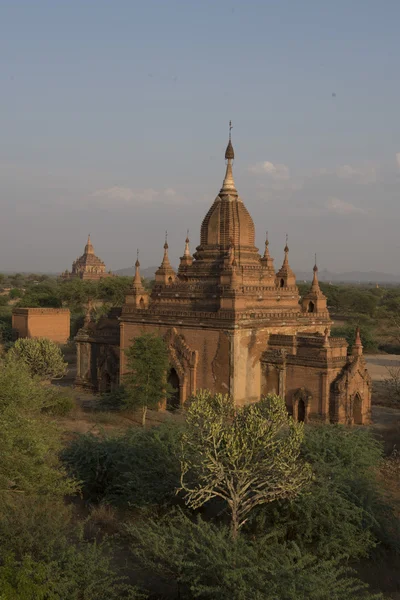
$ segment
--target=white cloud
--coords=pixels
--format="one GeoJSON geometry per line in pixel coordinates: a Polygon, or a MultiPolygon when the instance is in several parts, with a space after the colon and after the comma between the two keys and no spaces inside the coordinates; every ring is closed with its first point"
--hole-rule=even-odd
{"type": "Polygon", "coordinates": [[[98,191],[93,192],[92,197],[113,200],[120,200],[125,202],[142,203],[152,202],[159,194],[159,192],[151,188],[140,190],[135,190],[131,188],[115,186],[110,188],[97,190],[98,191]]]}
{"type": "Polygon", "coordinates": [[[365,212],[364,210],[350,203],[341,200],[337,198],[332,197],[326,202],[325,206],[328,211],[341,215],[360,214],[365,212]]]}
{"type": "Polygon", "coordinates": [[[247,169],[251,172],[255,174],[265,174],[272,178],[276,180],[289,180],[290,176],[289,168],[283,164],[275,164],[268,161],[264,161],[251,166],[247,169]]]}
{"type": "Polygon", "coordinates": [[[149,204],[154,202],[170,204],[185,203],[185,198],[174,189],[170,187],[162,190],[157,190],[152,188],[136,189],[119,186],[114,186],[109,188],[97,190],[91,194],[90,198],[104,204],[112,204],[117,202],[127,204],[149,204]]]}
{"type": "Polygon", "coordinates": [[[398,167],[400,168],[400,152],[396,153],[396,162],[398,167]]]}
{"type": "Polygon", "coordinates": [[[371,164],[366,164],[364,165],[353,166],[349,165],[342,165],[336,168],[335,173],[338,178],[343,179],[351,180],[357,183],[365,184],[372,183],[376,182],[377,178],[377,169],[375,165],[371,164]]]}

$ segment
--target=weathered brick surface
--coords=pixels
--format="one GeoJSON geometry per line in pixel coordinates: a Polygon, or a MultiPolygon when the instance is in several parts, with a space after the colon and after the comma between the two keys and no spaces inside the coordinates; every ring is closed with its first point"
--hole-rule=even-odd
{"type": "Polygon", "coordinates": [[[46,338],[58,343],[66,343],[70,336],[70,313],[69,309],[35,308],[14,308],[12,312],[12,327],[16,330],[18,337],[35,338],[41,337],[46,338]]]}

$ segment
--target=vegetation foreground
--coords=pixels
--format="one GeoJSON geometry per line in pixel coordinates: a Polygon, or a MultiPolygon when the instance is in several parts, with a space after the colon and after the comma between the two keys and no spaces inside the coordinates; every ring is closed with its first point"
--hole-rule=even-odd
{"type": "MultiPolygon", "coordinates": [[[[202,392],[190,400],[185,416],[154,427],[130,427],[121,432],[77,434],[66,438],[58,425],[75,404],[70,392],[47,384],[49,373],[61,375],[65,366],[46,344],[33,351],[31,344],[20,344],[3,357],[0,367],[0,596],[2,600],[84,600],[138,598],[162,599],[305,600],[337,600],[397,598],[369,590],[359,574],[369,560],[382,565],[399,555],[400,528],[397,513],[387,494],[382,473],[389,463],[383,459],[382,446],[367,428],[322,425],[305,425],[293,422],[280,398],[271,395],[250,406],[236,409],[229,397],[202,392]]],[[[399,465],[394,457],[390,460],[395,470],[399,465]]]]}

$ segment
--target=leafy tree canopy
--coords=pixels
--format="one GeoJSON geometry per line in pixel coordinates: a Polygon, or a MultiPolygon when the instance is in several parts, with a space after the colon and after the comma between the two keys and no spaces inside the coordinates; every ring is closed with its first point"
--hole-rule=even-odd
{"type": "Polygon", "coordinates": [[[146,413],[148,408],[157,410],[161,403],[171,394],[172,390],[167,381],[167,374],[169,370],[169,359],[167,346],[162,338],[153,334],[145,334],[134,339],[132,344],[126,351],[128,373],[124,376],[123,381],[126,394],[126,407],[142,409],[142,422],[145,426],[146,413]]]}
{"type": "Polygon", "coordinates": [[[36,376],[43,380],[56,379],[63,377],[67,370],[67,364],[64,360],[61,348],[54,342],[45,338],[19,338],[8,352],[7,357],[7,361],[20,361],[26,364],[32,376],[36,376]]]}
{"type": "Polygon", "coordinates": [[[183,435],[182,468],[181,485],[186,495],[187,504],[192,508],[197,508],[214,498],[219,498],[228,504],[232,520],[232,533],[235,538],[239,530],[246,522],[254,507],[279,499],[295,497],[310,478],[310,468],[299,457],[304,434],[303,424],[294,422],[288,415],[284,401],[275,395],[269,395],[261,401],[244,407],[235,407],[230,397],[204,391],[197,394],[192,400],[187,413],[186,429],[183,435]]]}

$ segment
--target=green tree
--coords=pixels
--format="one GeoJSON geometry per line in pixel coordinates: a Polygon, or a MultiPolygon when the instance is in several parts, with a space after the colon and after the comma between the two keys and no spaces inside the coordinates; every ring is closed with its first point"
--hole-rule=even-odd
{"type": "Polygon", "coordinates": [[[49,281],[30,286],[22,297],[18,303],[18,307],[37,307],[60,308],[62,304],[59,294],[56,281],[54,280],[49,280],[49,281]]]}
{"type": "Polygon", "coordinates": [[[21,298],[24,294],[23,290],[22,290],[19,288],[12,288],[9,293],[9,298],[12,299],[21,298]]]}
{"type": "Polygon", "coordinates": [[[385,499],[379,474],[383,448],[368,428],[351,428],[339,425],[314,425],[306,428],[301,451],[302,456],[312,467],[313,479],[305,494],[301,493],[292,501],[280,501],[259,509],[250,528],[252,532],[260,533],[275,527],[285,532],[286,539],[294,541],[303,553],[310,552],[325,559],[340,555],[344,549],[350,560],[368,556],[377,543],[399,550],[399,525],[391,508],[385,499]]]}
{"type": "Polygon", "coordinates": [[[379,600],[382,596],[369,594],[365,584],[337,558],[322,560],[309,553],[302,552],[294,542],[285,543],[277,531],[251,538],[244,533],[232,544],[230,528],[208,523],[199,518],[195,521],[181,512],[173,512],[161,517],[148,516],[126,526],[131,552],[147,571],[159,577],[170,587],[172,582],[176,587],[176,596],[189,599],[217,600],[379,600]]]}
{"type": "Polygon", "coordinates": [[[26,364],[32,376],[36,376],[43,380],[58,379],[63,377],[67,370],[67,364],[64,360],[61,348],[54,342],[45,338],[22,338],[17,340],[12,348],[8,351],[7,358],[10,361],[21,361],[26,364]]]}
{"type": "Polygon", "coordinates": [[[98,295],[103,301],[108,302],[113,306],[121,306],[124,304],[125,298],[132,284],[132,279],[129,277],[115,277],[110,277],[101,279],[98,285],[98,295]]]}
{"type": "Polygon", "coordinates": [[[75,491],[75,484],[67,476],[64,468],[59,461],[58,454],[61,448],[59,431],[42,410],[48,406],[48,390],[36,380],[32,379],[25,364],[18,361],[5,360],[0,364],[0,457],[0,503],[12,500],[15,495],[24,494],[61,495],[75,491]]]}
{"type": "Polygon", "coordinates": [[[89,502],[105,502],[120,506],[139,506],[171,503],[175,501],[180,479],[180,465],[179,458],[181,442],[181,428],[175,424],[166,423],[156,427],[145,429],[135,427],[131,428],[122,435],[96,435],[89,433],[75,436],[64,450],[61,456],[71,475],[82,481],[82,490],[84,498],[89,502]]]}
{"type": "Polygon", "coordinates": [[[236,538],[240,528],[245,524],[254,507],[279,499],[295,497],[310,479],[310,468],[299,457],[304,432],[302,423],[296,423],[288,414],[283,400],[274,395],[269,395],[258,403],[236,408],[231,397],[203,391],[193,398],[188,410],[186,428],[183,437],[181,487],[186,493],[186,502],[192,508],[198,508],[213,498],[219,498],[228,504],[231,515],[232,535],[236,538]]]}
{"type": "MultiPolygon", "coordinates": [[[[348,351],[351,352],[352,347],[354,343],[356,336],[356,331],[359,324],[354,322],[351,324],[340,326],[333,327],[331,331],[331,336],[344,337],[349,345],[348,351]]],[[[360,326],[360,333],[363,346],[365,352],[375,352],[377,349],[377,342],[371,330],[368,326],[360,326]]]]}
{"type": "Polygon", "coordinates": [[[133,409],[140,408],[142,412],[142,424],[145,428],[147,409],[157,410],[162,402],[173,392],[167,381],[167,375],[169,367],[168,349],[163,339],[153,334],[145,334],[134,339],[132,345],[126,350],[128,373],[122,377],[126,393],[126,406],[133,409]]]}

